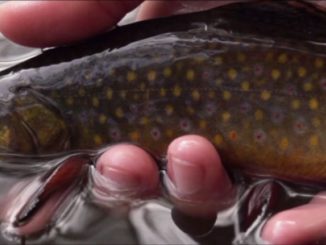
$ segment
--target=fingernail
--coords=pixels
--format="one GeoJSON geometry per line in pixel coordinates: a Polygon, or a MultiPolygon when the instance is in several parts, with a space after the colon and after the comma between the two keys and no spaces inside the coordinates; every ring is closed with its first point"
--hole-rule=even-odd
{"type": "Polygon", "coordinates": [[[121,169],[113,167],[107,167],[102,169],[102,175],[106,177],[109,182],[110,188],[120,191],[130,190],[134,190],[140,187],[140,179],[136,176],[132,174],[128,173],[128,171],[121,169]]]}
{"type": "Polygon", "coordinates": [[[172,157],[169,160],[172,167],[171,172],[172,177],[171,179],[175,186],[177,191],[182,195],[191,195],[199,192],[202,188],[204,181],[205,174],[203,169],[201,165],[191,163],[191,162],[176,158],[172,157]]]}

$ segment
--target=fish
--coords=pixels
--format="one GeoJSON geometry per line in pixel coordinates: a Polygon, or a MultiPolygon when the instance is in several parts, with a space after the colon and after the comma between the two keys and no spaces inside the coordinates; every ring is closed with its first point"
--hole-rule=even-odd
{"type": "Polygon", "coordinates": [[[75,44],[50,49],[38,56],[0,73],[0,151],[2,155],[34,156],[102,148],[106,146],[124,142],[136,144],[147,149],[160,159],[164,158],[167,146],[174,138],[187,134],[197,134],[206,137],[216,146],[226,168],[239,170],[250,175],[267,176],[294,181],[326,183],[326,113],[324,105],[326,101],[326,47],[326,17],[323,12],[305,3],[296,2],[295,6],[286,2],[259,1],[247,3],[237,3],[206,11],[141,22],[120,27],[94,38],[75,44]]]}

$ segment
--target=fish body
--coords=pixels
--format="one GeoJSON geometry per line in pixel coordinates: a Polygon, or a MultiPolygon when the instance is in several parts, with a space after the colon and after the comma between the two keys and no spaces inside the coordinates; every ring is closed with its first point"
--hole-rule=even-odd
{"type": "Polygon", "coordinates": [[[199,134],[211,140],[219,151],[225,166],[241,169],[254,174],[262,174],[298,181],[326,182],[326,112],[324,107],[326,87],[326,49],[322,43],[326,38],[321,26],[326,26],[326,20],[323,14],[289,6],[283,3],[260,3],[236,4],[206,12],[140,23],[118,29],[99,39],[92,40],[92,46],[85,50],[90,41],[76,46],[50,50],[39,57],[6,71],[1,79],[0,146],[3,153],[36,155],[75,150],[94,149],[110,144],[125,142],[132,142],[144,147],[162,157],[168,144],[176,137],[186,134],[199,134]]]}

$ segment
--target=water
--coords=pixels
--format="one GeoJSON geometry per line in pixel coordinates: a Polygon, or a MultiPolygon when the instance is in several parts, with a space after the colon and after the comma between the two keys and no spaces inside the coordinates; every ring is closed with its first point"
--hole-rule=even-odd
{"type": "MultiPolygon", "coordinates": [[[[279,211],[288,208],[307,202],[310,196],[309,189],[300,189],[299,193],[297,187],[292,187],[280,182],[269,180],[251,180],[243,179],[239,190],[238,202],[228,209],[218,214],[218,220],[212,222],[188,217],[178,212],[164,196],[156,196],[151,199],[143,200],[138,199],[131,202],[127,199],[118,196],[113,197],[108,195],[99,188],[100,177],[93,165],[87,165],[88,172],[85,181],[80,176],[77,181],[63,187],[59,194],[64,197],[57,203],[61,204],[53,210],[45,205],[36,211],[41,214],[41,220],[46,219],[38,224],[31,219],[26,223],[33,224],[32,235],[27,237],[17,236],[17,230],[13,225],[18,213],[37,191],[44,181],[50,179],[49,174],[45,180],[43,175],[62,165],[70,157],[58,157],[53,160],[41,160],[37,163],[28,158],[23,166],[18,160],[2,168],[0,201],[2,222],[0,227],[1,231],[0,244],[155,244],[261,244],[259,232],[266,218],[279,211]],[[7,171],[11,169],[16,169],[11,174],[7,171]]],[[[53,203],[50,197],[45,203],[53,203]]],[[[58,196],[58,192],[54,192],[51,196],[58,196]]],[[[164,170],[160,174],[165,175],[164,170]]],[[[23,232],[30,232],[25,229],[23,232]]]]}

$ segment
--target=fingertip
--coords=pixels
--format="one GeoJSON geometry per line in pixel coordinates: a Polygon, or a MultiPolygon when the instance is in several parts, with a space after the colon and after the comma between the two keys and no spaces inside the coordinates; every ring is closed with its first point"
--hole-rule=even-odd
{"type": "MultiPolygon", "coordinates": [[[[212,191],[223,192],[227,189],[229,190],[232,185],[230,180],[225,171],[221,161],[220,157],[213,144],[205,138],[201,136],[197,135],[186,135],[188,136],[183,136],[176,139],[169,145],[168,150],[168,174],[173,181],[175,179],[175,175],[174,171],[176,163],[179,162],[189,163],[193,166],[198,169],[198,173],[201,172],[203,176],[201,185],[204,185],[205,189],[210,190],[215,189],[212,191]]],[[[185,168],[180,171],[187,171],[187,169],[185,168]]]]}
{"type": "Polygon", "coordinates": [[[137,20],[145,20],[155,18],[168,16],[173,14],[178,11],[181,7],[180,3],[177,1],[166,1],[162,0],[164,1],[145,1],[141,6],[137,15],[137,20]]]}
{"type": "Polygon", "coordinates": [[[117,145],[119,146],[114,146],[105,151],[97,160],[96,169],[102,176],[110,180],[110,183],[113,184],[115,189],[122,190],[127,190],[135,192],[139,192],[140,195],[144,194],[143,192],[153,191],[157,188],[159,181],[159,172],[155,161],[145,150],[133,145],[117,145]]]}
{"type": "Polygon", "coordinates": [[[176,139],[169,145],[168,149],[167,158],[168,162],[167,167],[167,174],[170,181],[166,181],[168,189],[176,205],[180,210],[192,215],[199,216],[216,215],[217,211],[230,205],[231,193],[233,193],[232,184],[223,167],[219,156],[214,146],[206,139],[197,135],[187,135],[176,139]]]}
{"type": "Polygon", "coordinates": [[[43,47],[60,45],[86,38],[104,31],[116,24],[126,13],[138,5],[141,1],[102,1],[99,0],[95,1],[10,1],[0,5],[0,32],[10,39],[18,43],[26,46],[43,47]]]}
{"type": "Polygon", "coordinates": [[[265,224],[263,228],[261,238],[271,244],[282,244],[295,245],[302,244],[313,243],[324,237],[324,228],[326,224],[326,220],[322,214],[326,212],[326,208],[325,203],[310,203],[288,210],[284,211],[275,215],[265,224]]]}

